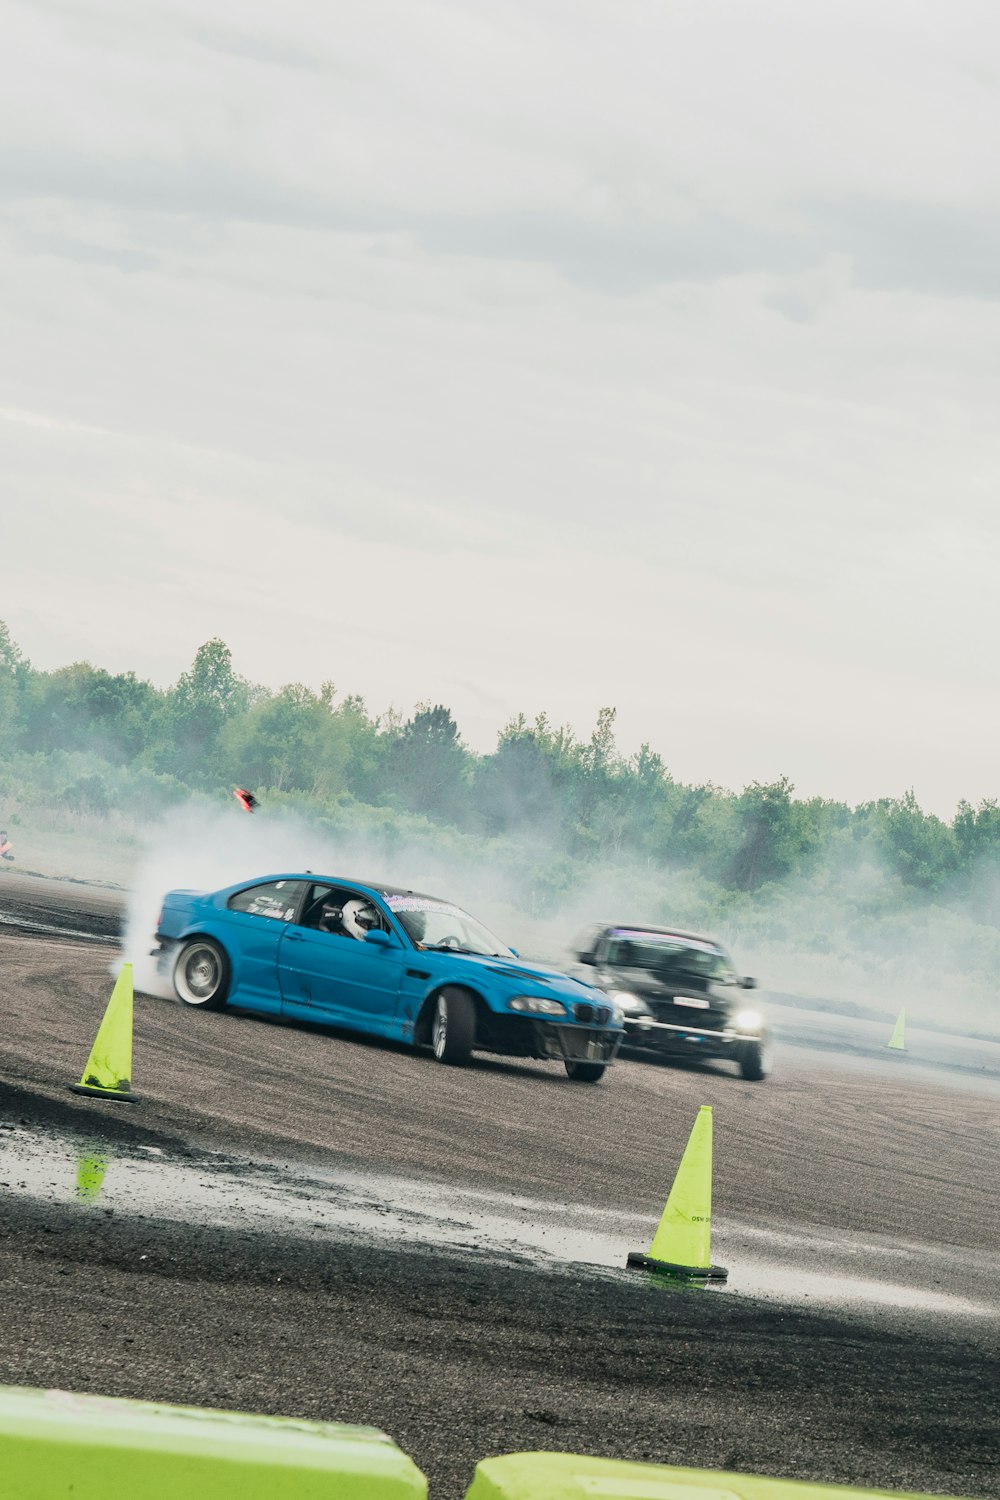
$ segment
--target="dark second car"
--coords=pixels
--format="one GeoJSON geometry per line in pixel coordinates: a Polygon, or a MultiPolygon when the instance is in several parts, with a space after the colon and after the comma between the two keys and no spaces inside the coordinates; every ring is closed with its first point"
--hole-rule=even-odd
{"type": "Polygon", "coordinates": [[[756,987],[755,979],[740,976],[724,948],[708,937],[672,929],[620,924],[601,924],[588,929],[577,940],[573,954],[593,983],[623,1010],[626,1032],[625,1045],[675,1056],[731,1059],[746,1080],[762,1081],[771,1071],[772,1045],[769,1031],[761,1011],[746,1004],[743,992],[756,987]]]}
{"type": "Polygon", "coordinates": [[[207,1009],[230,1004],[246,1009],[347,1028],[432,1048],[440,1062],[463,1064],[475,1050],[562,1062],[571,1080],[596,1083],[614,1058],[623,1035],[621,1013],[615,1003],[586,983],[521,959],[474,918],[450,902],[395,887],[367,884],[305,872],[262,877],[212,893],[176,889],[165,896],[156,934],[161,972],[172,979],[176,995],[188,1006],[207,1009]]]}

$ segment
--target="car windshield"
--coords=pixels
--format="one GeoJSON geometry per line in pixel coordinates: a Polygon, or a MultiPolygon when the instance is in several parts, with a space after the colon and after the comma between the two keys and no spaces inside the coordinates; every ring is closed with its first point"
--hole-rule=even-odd
{"type": "Polygon", "coordinates": [[[734,983],[737,976],[725,951],[706,940],[683,937],[679,935],[627,930],[615,930],[609,934],[606,962],[610,965],[651,970],[660,973],[680,973],[693,975],[720,983],[734,983]]]}
{"type": "Polygon", "coordinates": [[[421,897],[388,895],[383,899],[416,945],[425,949],[442,948],[479,955],[513,957],[512,951],[476,919],[452,904],[421,897]]]}

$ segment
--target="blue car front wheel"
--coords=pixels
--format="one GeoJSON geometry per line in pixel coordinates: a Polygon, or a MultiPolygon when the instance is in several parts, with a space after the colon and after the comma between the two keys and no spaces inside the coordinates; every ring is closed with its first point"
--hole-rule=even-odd
{"type": "Polygon", "coordinates": [[[606,1065],[586,1062],[570,1059],[566,1059],[564,1065],[569,1079],[576,1082],[587,1083],[596,1083],[602,1078],[606,1070],[606,1065]]]}
{"type": "Polygon", "coordinates": [[[474,1044],[476,1027],[476,1016],[474,1002],[469,994],[457,989],[444,989],[438,995],[435,1001],[431,1031],[432,1046],[435,1058],[445,1064],[460,1065],[468,1062],[474,1044]]]}

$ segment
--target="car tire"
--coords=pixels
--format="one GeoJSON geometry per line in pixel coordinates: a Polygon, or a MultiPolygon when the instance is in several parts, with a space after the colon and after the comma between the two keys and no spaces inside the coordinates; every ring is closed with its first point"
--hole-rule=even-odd
{"type": "Polygon", "coordinates": [[[438,994],[435,1000],[431,1023],[431,1043],[435,1059],[443,1064],[464,1065],[469,1061],[475,1040],[476,1026],[476,1014],[474,1002],[467,993],[456,989],[445,989],[438,994]]]}
{"type": "Polygon", "coordinates": [[[220,946],[211,939],[195,937],[183,945],[174,964],[173,981],[175,992],[182,1003],[193,1008],[208,1010],[219,1009],[224,1005],[228,991],[230,975],[228,958],[220,946]]]}
{"type": "Polygon", "coordinates": [[[772,1066],[772,1047],[769,1038],[761,1038],[756,1040],[742,1043],[738,1063],[741,1075],[746,1081],[762,1081],[769,1076],[772,1066]]]}
{"type": "Polygon", "coordinates": [[[568,1076],[571,1081],[585,1083],[596,1083],[602,1079],[606,1070],[606,1064],[591,1063],[565,1059],[564,1064],[568,1076]]]}

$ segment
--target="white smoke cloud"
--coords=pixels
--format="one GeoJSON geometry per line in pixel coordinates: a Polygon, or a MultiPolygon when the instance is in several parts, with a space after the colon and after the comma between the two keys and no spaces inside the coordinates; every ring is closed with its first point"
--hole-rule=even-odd
{"type": "Polygon", "coordinates": [[[758,978],[765,1004],[768,991],[835,1006],[846,1002],[888,1015],[905,1004],[911,1017],[973,1030],[1000,1031],[996,993],[990,976],[1000,967],[1000,932],[965,909],[915,904],[892,876],[869,860],[818,873],[755,898],[720,896],[719,888],[692,872],[659,870],[637,863],[583,865],[524,829],[488,843],[413,819],[355,808],[340,826],[283,809],[255,813],[191,803],[174,810],[148,830],[128,900],[123,952],[132,961],[138,988],[165,996],[173,995],[149,955],[163,897],[172,888],[211,890],[258,877],[299,871],[404,886],[450,899],[470,910],[523,955],[565,967],[572,963],[572,942],[581,929],[597,921],[649,922],[708,933],[729,946],[738,969],[758,978]]]}

